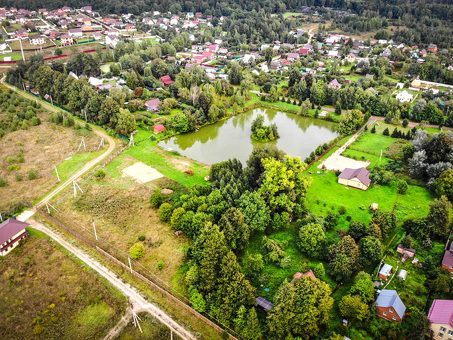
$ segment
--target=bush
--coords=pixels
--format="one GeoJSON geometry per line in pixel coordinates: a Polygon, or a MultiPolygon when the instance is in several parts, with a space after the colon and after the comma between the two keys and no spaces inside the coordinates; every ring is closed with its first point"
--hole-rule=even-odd
{"type": "Polygon", "coordinates": [[[160,260],[157,265],[158,269],[161,270],[163,269],[163,262],[164,261],[160,260]]]}
{"type": "Polygon", "coordinates": [[[405,129],[407,126],[408,126],[409,122],[407,119],[404,119],[402,124],[405,129]]]}
{"type": "Polygon", "coordinates": [[[150,197],[150,202],[151,206],[156,208],[158,207],[162,204],[163,200],[163,195],[160,193],[161,192],[156,190],[150,197]]]}
{"type": "Polygon", "coordinates": [[[345,206],[340,206],[339,210],[339,214],[342,215],[344,215],[345,214],[347,210],[345,206]]]}
{"type": "Polygon", "coordinates": [[[20,163],[24,163],[25,161],[24,157],[23,156],[19,156],[18,158],[18,162],[20,163]]]}
{"type": "Polygon", "coordinates": [[[383,135],[388,136],[390,135],[389,130],[387,127],[383,132],[383,135]]]}
{"type": "Polygon", "coordinates": [[[405,194],[408,188],[408,185],[406,181],[404,180],[399,180],[397,183],[397,187],[399,195],[400,194],[405,194]]]}
{"type": "Polygon", "coordinates": [[[138,237],[138,240],[141,241],[145,241],[146,237],[143,235],[142,235],[138,237]]]}
{"type": "Polygon", "coordinates": [[[144,255],[144,247],[142,243],[135,243],[129,250],[129,256],[136,260],[142,258],[144,255]]]}
{"type": "Polygon", "coordinates": [[[349,214],[346,218],[346,219],[349,223],[352,219],[352,216],[350,215],[349,214]]]}
{"type": "Polygon", "coordinates": [[[27,174],[29,180],[33,180],[37,178],[37,172],[33,170],[32,170],[28,172],[28,176],[27,174]]]}
{"type": "Polygon", "coordinates": [[[100,179],[101,179],[105,178],[106,174],[104,170],[100,169],[93,175],[97,178],[100,179]]]}
{"type": "Polygon", "coordinates": [[[19,165],[15,164],[16,165],[11,165],[7,167],[7,171],[11,172],[9,171],[19,170],[20,166],[19,168],[19,165]]]}
{"type": "Polygon", "coordinates": [[[159,216],[162,222],[169,222],[172,214],[172,210],[173,208],[171,204],[167,203],[162,203],[158,211],[159,216]]]}
{"type": "Polygon", "coordinates": [[[14,163],[15,162],[15,158],[11,157],[7,157],[6,161],[8,162],[6,163],[14,163]]]}
{"type": "Polygon", "coordinates": [[[0,178],[0,187],[4,187],[8,184],[7,183],[3,178],[0,178]]]}
{"type": "Polygon", "coordinates": [[[41,120],[37,117],[33,117],[32,119],[31,117],[31,125],[33,126],[37,126],[41,124],[41,120]]]}
{"type": "Polygon", "coordinates": [[[15,180],[18,181],[22,181],[23,178],[22,175],[21,175],[17,173],[15,175],[15,180]]]}

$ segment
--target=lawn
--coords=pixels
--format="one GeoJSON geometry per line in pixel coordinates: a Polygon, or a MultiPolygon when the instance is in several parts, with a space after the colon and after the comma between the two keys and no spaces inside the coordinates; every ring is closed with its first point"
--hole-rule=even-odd
{"type": "Polygon", "coordinates": [[[0,298],[2,302],[2,316],[0,320],[0,336],[5,339],[87,339],[102,338],[116,324],[126,308],[126,299],[118,292],[108,285],[83,263],[76,260],[41,233],[32,229],[29,236],[22,245],[0,260],[0,298]]]}
{"type": "Polygon", "coordinates": [[[157,147],[155,142],[148,139],[140,143],[140,145],[132,148],[124,152],[124,154],[132,156],[136,159],[154,168],[169,178],[189,188],[196,184],[206,183],[203,178],[209,174],[209,167],[201,164],[195,161],[182,156],[177,155],[173,153],[164,151],[157,147]],[[189,170],[193,171],[194,175],[191,176],[183,172],[189,170]]]}
{"type": "Polygon", "coordinates": [[[303,15],[302,13],[290,12],[285,12],[284,14],[283,12],[283,17],[286,18],[290,17],[294,17],[303,15]]]}
{"type": "Polygon", "coordinates": [[[375,134],[364,132],[359,137],[352,145],[354,149],[372,153],[373,154],[380,154],[381,150],[386,150],[391,144],[395,142],[395,139],[389,136],[385,136],[380,134],[375,134]]]}

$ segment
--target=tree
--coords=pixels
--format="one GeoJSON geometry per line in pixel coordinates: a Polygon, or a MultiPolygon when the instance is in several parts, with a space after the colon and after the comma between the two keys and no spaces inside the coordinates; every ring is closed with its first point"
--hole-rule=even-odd
{"type": "Polygon", "coordinates": [[[250,234],[250,230],[249,226],[245,223],[243,214],[237,208],[233,207],[225,212],[221,218],[218,223],[220,230],[224,232],[225,240],[230,249],[235,250],[241,250],[247,245],[250,234]]]}
{"type": "Polygon", "coordinates": [[[101,125],[108,124],[112,126],[116,123],[116,116],[119,111],[120,106],[119,105],[116,101],[111,98],[106,98],[108,99],[103,100],[101,106],[101,108],[99,112],[98,118],[101,125]]]}
{"type": "Polygon", "coordinates": [[[336,279],[337,281],[346,280],[350,278],[357,267],[359,258],[359,249],[354,240],[351,236],[344,236],[341,241],[329,247],[329,259],[330,257],[329,266],[332,274],[336,279]]]}
{"type": "Polygon", "coordinates": [[[368,312],[368,305],[364,303],[358,295],[350,296],[352,295],[348,295],[343,297],[339,304],[340,313],[344,317],[349,320],[361,320],[367,316],[368,312]]]}
{"type": "Polygon", "coordinates": [[[413,325],[409,331],[408,338],[415,339],[426,340],[430,340],[434,338],[434,333],[431,327],[431,323],[427,316],[424,314],[420,314],[418,321],[413,325]]]}
{"type": "Polygon", "coordinates": [[[451,203],[453,200],[453,169],[446,169],[434,182],[434,190],[437,196],[439,197],[443,195],[447,197],[451,203]]]}
{"type": "Polygon", "coordinates": [[[274,55],[274,51],[273,48],[270,47],[265,50],[265,60],[268,65],[270,64],[274,55]]]}
{"type": "Polygon", "coordinates": [[[63,50],[60,48],[56,48],[55,51],[55,55],[57,56],[61,56],[63,54],[63,50]]]}
{"type": "Polygon", "coordinates": [[[320,257],[321,253],[325,246],[327,239],[323,226],[319,224],[312,223],[308,223],[300,228],[299,233],[299,246],[302,252],[304,252],[312,257],[320,257]]]}
{"type": "Polygon", "coordinates": [[[306,338],[311,337],[316,337],[319,332],[320,326],[325,325],[329,320],[329,312],[333,304],[333,298],[330,297],[331,291],[328,285],[318,279],[313,279],[309,277],[301,277],[303,278],[295,280],[292,285],[285,280],[275,295],[275,302],[274,306],[269,313],[268,320],[269,330],[276,338],[283,339],[287,336],[298,336],[306,338]]]}
{"type": "Polygon", "coordinates": [[[431,238],[438,238],[440,239],[444,237],[449,234],[450,220],[450,213],[452,205],[448,200],[446,196],[442,196],[438,199],[435,199],[434,202],[429,202],[430,209],[427,218],[429,222],[429,230],[431,238]]]}
{"type": "Polygon", "coordinates": [[[339,132],[344,135],[348,135],[352,134],[364,123],[363,119],[363,115],[361,111],[357,110],[351,110],[344,112],[341,117],[340,122],[338,129],[339,132]]]}
{"type": "Polygon", "coordinates": [[[117,122],[116,126],[117,130],[126,134],[129,134],[136,129],[136,124],[135,117],[130,113],[128,109],[124,109],[120,108],[118,113],[117,116],[117,122]]]}
{"type": "Polygon", "coordinates": [[[396,217],[394,213],[390,212],[381,211],[376,211],[369,225],[374,224],[379,227],[382,233],[382,237],[385,239],[396,226],[396,217]]]}
{"type": "Polygon", "coordinates": [[[192,288],[189,292],[189,299],[194,309],[199,312],[202,313],[206,311],[206,302],[202,295],[203,294],[200,294],[196,288],[192,288]]]}
{"type": "Polygon", "coordinates": [[[262,337],[262,333],[261,328],[256,311],[254,307],[253,307],[249,309],[249,311],[247,319],[246,324],[242,332],[246,339],[255,340],[261,339],[262,337]]]}
{"type": "Polygon", "coordinates": [[[374,300],[375,291],[373,282],[369,273],[362,271],[355,276],[354,283],[350,290],[350,295],[359,295],[363,302],[368,303],[374,300]]]}
{"type": "Polygon", "coordinates": [[[266,98],[267,101],[272,102],[276,102],[279,98],[278,90],[276,86],[274,85],[273,84],[270,90],[269,94],[266,98]]]}
{"type": "Polygon", "coordinates": [[[237,202],[237,208],[243,213],[246,223],[250,226],[250,230],[263,231],[271,224],[271,213],[264,200],[259,194],[258,192],[252,192],[246,191],[240,198],[237,202]]]}
{"type": "Polygon", "coordinates": [[[359,245],[360,259],[363,263],[367,265],[371,265],[379,261],[382,256],[382,245],[379,239],[373,236],[366,236],[360,240],[359,245]]]}
{"type": "Polygon", "coordinates": [[[404,248],[412,248],[413,246],[413,240],[411,236],[409,235],[407,235],[402,239],[401,244],[404,248]]]}
{"type": "Polygon", "coordinates": [[[408,185],[406,181],[402,179],[397,181],[397,189],[399,194],[405,194],[408,188],[408,185]]]}
{"type": "Polygon", "coordinates": [[[296,69],[292,69],[289,73],[289,82],[288,86],[291,87],[292,87],[296,84],[298,84],[302,77],[300,71],[296,69]]]}
{"type": "Polygon", "coordinates": [[[232,251],[229,251],[222,259],[219,268],[219,277],[216,285],[214,294],[216,302],[215,304],[215,308],[211,310],[214,316],[218,317],[220,321],[227,325],[231,325],[235,312],[242,306],[251,306],[255,301],[255,290],[245,278],[237,261],[236,257],[232,251]]]}
{"type": "Polygon", "coordinates": [[[177,100],[174,98],[167,98],[161,103],[160,107],[160,111],[161,109],[162,113],[167,115],[170,114],[172,109],[178,105],[177,100]]]}
{"type": "Polygon", "coordinates": [[[131,258],[135,259],[139,259],[144,256],[144,247],[142,243],[135,243],[129,250],[129,254],[131,258]]]}
{"type": "Polygon", "coordinates": [[[241,82],[243,78],[242,77],[242,68],[241,66],[237,64],[233,64],[230,69],[228,73],[229,77],[229,80],[232,85],[240,85],[241,82]]]}
{"type": "Polygon", "coordinates": [[[274,145],[270,144],[271,145],[266,144],[266,145],[255,146],[252,152],[247,161],[247,168],[243,171],[245,171],[245,177],[248,182],[248,186],[251,191],[258,189],[261,185],[264,178],[264,174],[265,170],[263,165],[262,160],[266,158],[271,158],[282,161],[285,153],[280,150],[274,145]]]}
{"type": "Polygon", "coordinates": [[[168,69],[167,65],[163,60],[159,59],[154,59],[151,63],[151,71],[153,76],[158,79],[168,74],[168,69]]]}
{"type": "Polygon", "coordinates": [[[442,162],[447,162],[450,160],[450,156],[452,149],[453,144],[453,140],[450,134],[446,133],[441,133],[439,134],[435,134],[431,140],[427,143],[425,149],[428,163],[432,164],[442,162]]]}
{"type": "Polygon", "coordinates": [[[351,221],[348,232],[349,235],[354,238],[354,240],[358,241],[362,238],[368,235],[368,226],[364,223],[360,221],[351,221]]]}

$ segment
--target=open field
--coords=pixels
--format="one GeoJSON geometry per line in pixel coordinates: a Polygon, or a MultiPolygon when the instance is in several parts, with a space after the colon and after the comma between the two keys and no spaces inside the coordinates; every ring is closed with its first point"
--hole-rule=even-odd
{"type": "Polygon", "coordinates": [[[61,180],[68,178],[87,162],[105,150],[96,151],[100,141],[99,137],[95,134],[86,130],[77,130],[47,122],[48,112],[38,113],[42,121],[41,125],[31,126],[26,130],[19,130],[7,133],[0,141],[0,153],[2,157],[0,161],[0,175],[8,184],[2,188],[3,198],[0,203],[0,211],[4,211],[21,202],[27,202],[31,204],[55,186],[58,182],[54,169],[57,165],[61,180]],[[81,132],[85,135],[85,142],[88,151],[76,153],[81,140],[81,132]],[[36,172],[37,178],[29,181],[28,175],[32,171],[36,172]],[[16,170],[8,170],[12,165],[16,170]],[[64,160],[70,157],[72,159],[64,160]]]}
{"type": "Polygon", "coordinates": [[[111,328],[116,324],[127,306],[125,298],[111,287],[106,285],[91,272],[85,265],[75,261],[63,251],[56,247],[44,235],[32,229],[29,238],[18,248],[5,257],[0,259],[0,298],[2,302],[2,316],[0,320],[0,336],[5,339],[86,339],[100,338],[111,328]]]}
{"type": "Polygon", "coordinates": [[[55,205],[59,212],[52,212],[56,217],[85,236],[93,237],[92,221],[95,222],[98,238],[108,242],[107,247],[122,254],[127,254],[131,246],[139,241],[145,248],[145,256],[138,261],[151,273],[158,276],[165,284],[179,287],[181,283],[178,277],[178,269],[182,265],[186,247],[188,243],[184,237],[177,237],[168,225],[161,223],[156,210],[150,206],[149,199],[152,192],[161,188],[169,188],[178,192],[186,190],[178,184],[168,179],[164,178],[146,183],[141,183],[122,173],[122,170],[138,162],[133,157],[123,154],[110,163],[104,170],[106,174],[105,178],[99,179],[92,177],[80,184],[84,194],[79,196],[74,200],[72,193],[72,187],[65,191],[66,195],[57,199],[55,205]],[[158,265],[161,260],[164,268],[159,269],[158,265]]]}

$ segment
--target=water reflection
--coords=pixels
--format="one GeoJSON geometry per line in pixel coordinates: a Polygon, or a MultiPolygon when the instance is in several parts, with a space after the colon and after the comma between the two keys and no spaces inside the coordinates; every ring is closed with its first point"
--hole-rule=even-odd
{"type": "Polygon", "coordinates": [[[211,164],[232,158],[237,158],[245,164],[254,146],[264,144],[251,139],[251,124],[258,114],[263,114],[265,118],[265,124],[276,123],[281,137],[276,141],[270,142],[291,156],[305,158],[320,145],[337,137],[338,133],[334,131],[337,124],[318,119],[308,118],[278,111],[265,109],[255,109],[232,118],[202,128],[196,132],[176,136],[160,142],[160,146],[165,149],[170,148],[179,152],[183,155],[207,164],[211,164]]]}

